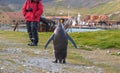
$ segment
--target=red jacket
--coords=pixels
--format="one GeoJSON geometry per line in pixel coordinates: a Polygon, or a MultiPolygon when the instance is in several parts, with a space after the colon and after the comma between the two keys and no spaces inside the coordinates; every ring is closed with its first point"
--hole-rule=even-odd
{"type": "Polygon", "coordinates": [[[43,11],[43,5],[41,1],[39,3],[31,2],[31,0],[26,0],[26,3],[25,1],[24,5],[22,9],[22,13],[24,16],[26,21],[35,21],[39,22],[40,20],[40,16],[42,15],[43,11]],[[32,12],[28,12],[25,10],[29,8],[32,8],[32,12]]]}

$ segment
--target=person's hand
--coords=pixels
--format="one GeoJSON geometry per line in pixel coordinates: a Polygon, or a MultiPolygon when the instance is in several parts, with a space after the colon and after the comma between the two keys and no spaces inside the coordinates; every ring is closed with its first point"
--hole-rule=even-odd
{"type": "Polygon", "coordinates": [[[29,8],[25,10],[28,12],[32,12],[32,8],[29,8]]]}

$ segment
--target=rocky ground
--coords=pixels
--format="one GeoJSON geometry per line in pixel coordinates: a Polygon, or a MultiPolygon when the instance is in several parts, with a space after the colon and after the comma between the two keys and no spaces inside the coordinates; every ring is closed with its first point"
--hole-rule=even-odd
{"type": "Polygon", "coordinates": [[[89,66],[79,65],[75,65],[71,63],[68,62],[67,64],[62,64],[56,63],[58,64],[52,63],[53,58],[50,51],[48,50],[40,50],[28,48],[4,48],[0,50],[0,73],[89,73],[87,72],[92,73],[101,73],[102,70],[103,69],[95,66],[89,66]]]}

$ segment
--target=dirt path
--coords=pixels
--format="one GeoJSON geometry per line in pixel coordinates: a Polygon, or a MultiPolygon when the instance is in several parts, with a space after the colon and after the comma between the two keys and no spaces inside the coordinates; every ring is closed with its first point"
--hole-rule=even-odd
{"type": "Polygon", "coordinates": [[[102,73],[102,69],[95,66],[89,66],[75,65],[68,62],[67,64],[58,64],[60,63],[55,64],[51,62],[53,60],[53,56],[49,50],[42,50],[27,48],[2,48],[0,51],[0,73],[102,73]]]}

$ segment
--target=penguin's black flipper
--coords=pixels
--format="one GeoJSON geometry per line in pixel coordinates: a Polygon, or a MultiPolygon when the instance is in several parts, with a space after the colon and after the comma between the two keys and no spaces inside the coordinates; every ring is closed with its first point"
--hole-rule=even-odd
{"type": "Polygon", "coordinates": [[[73,47],[78,48],[76,44],[72,38],[66,33],[68,40],[70,40],[70,42],[75,46],[73,47]]]}
{"type": "Polygon", "coordinates": [[[45,45],[45,49],[46,49],[48,45],[54,38],[54,34],[52,34],[50,38],[48,40],[45,45]]]}

